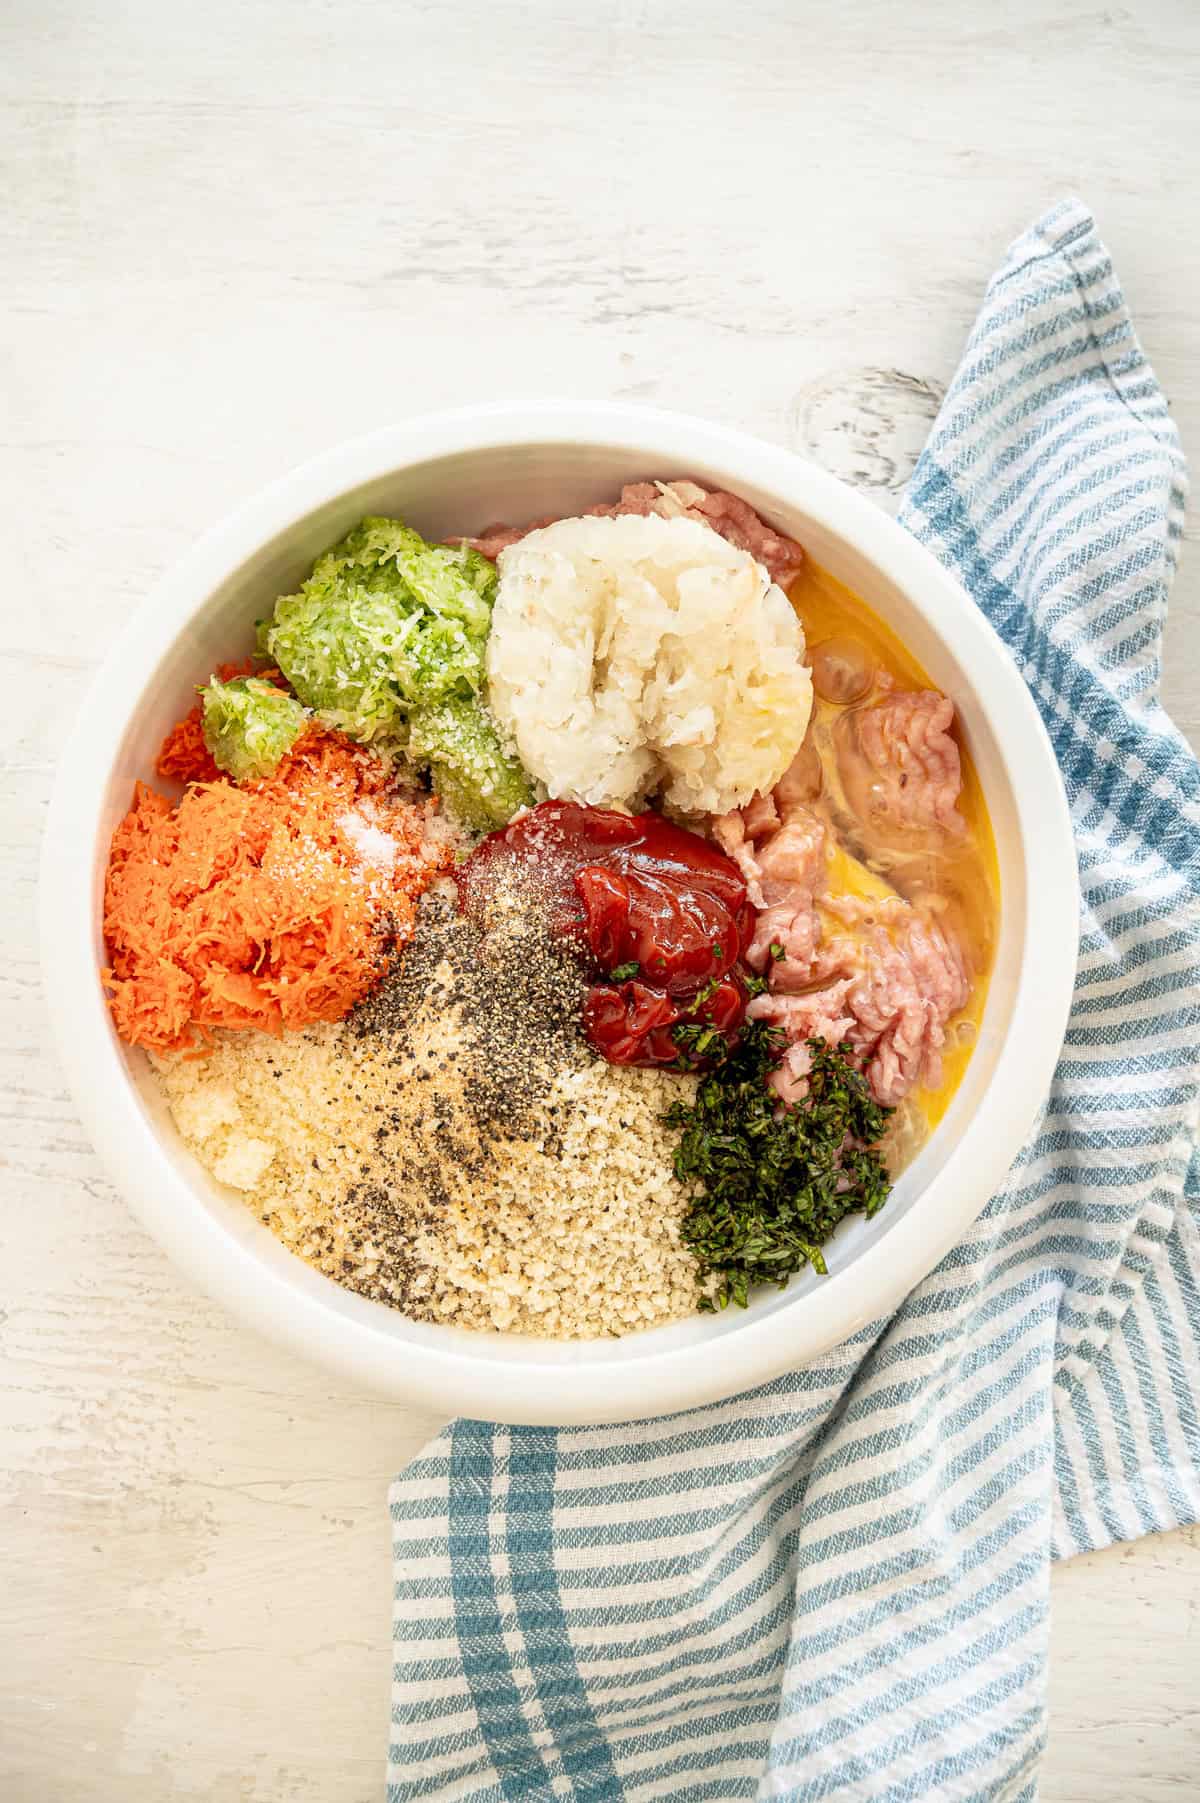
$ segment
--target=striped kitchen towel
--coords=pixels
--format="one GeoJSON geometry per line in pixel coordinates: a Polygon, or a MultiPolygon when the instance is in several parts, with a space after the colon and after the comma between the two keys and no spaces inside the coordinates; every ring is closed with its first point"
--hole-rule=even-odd
{"type": "Polygon", "coordinates": [[[970,1234],[896,1312],[808,1368],[724,1404],[627,1427],[541,1430],[456,1422],[396,1482],[390,1495],[395,1557],[395,1645],[388,1797],[544,1803],[554,1799],[1018,1799],[1034,1798],[1044,1726],[1050,1560],[1200,1518],[1200,1160],[1195,1157],[1200,1028],[1200,784],[1197,763],[1157,702],[1161,632],[1181,532],[1185,471],[1177,434],[1137,341],[1109,258],[1084,207],[1068,202],[1019,239],[993,283],[904,504],[902,521],[962,579],[1022,669],[1051,733],[1071,800],[1082,882],[1082,953],[1069,1032],[1044,1114],[1007,1181],[970,1234]]]}

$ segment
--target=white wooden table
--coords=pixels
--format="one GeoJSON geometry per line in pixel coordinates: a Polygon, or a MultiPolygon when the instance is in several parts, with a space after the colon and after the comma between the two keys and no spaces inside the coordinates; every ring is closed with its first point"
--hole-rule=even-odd
{"type": "MultiPolygon", "coordinates": [[[[390,1646],[386,1480],[438,1425],[430,1415],[359,1396],[269,1347],[192,1292],[133,1223],[97,1167],[45,1042],[32,930],[36,850],[57,745],[116,625],[181,546],[253,488],[328,443],[427,406],[532,391],[639,397],[729,420],[812,453],[893,501],[1004,243],[1050,200],[1076,189],[1095,207],[1194,456],[1200,446],[1200,237],[1177,180],[1197,152],[1200,15],[1170,0],[1138,7],[840,4],[531,0],[215,1],[198,8],[141,0],[10,0],[0,12],[0,149],[3,183],[0,487],[4,502],[2,1030],[5,1200],[0,1229],[0,1789],[7,1802],[363,1803],[380,1795],[390,1646]]],[[[1056,1571],[1051,1743],[1043,1792],[1054,1803],[1146,1803],[1200,1795],[1194,1680],[1200,1648],[1200,1537],[1178,1533],[1056,1571]]],[[[1200,735],[1200,561],[1192,557],[1176,586],[1165,689],[1181,725],[1200,735]]]]}

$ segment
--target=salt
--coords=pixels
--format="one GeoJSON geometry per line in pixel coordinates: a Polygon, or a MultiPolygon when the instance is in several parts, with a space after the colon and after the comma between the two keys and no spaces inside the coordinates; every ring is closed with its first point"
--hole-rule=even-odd
{"type": "Polygon", "coordinates": [[[389,872],[394,868],[397,851],[396,840],[356,810],[347,810],[336,817],[335,823],[345,836],[362,862],[377,870],[389,872]]]}

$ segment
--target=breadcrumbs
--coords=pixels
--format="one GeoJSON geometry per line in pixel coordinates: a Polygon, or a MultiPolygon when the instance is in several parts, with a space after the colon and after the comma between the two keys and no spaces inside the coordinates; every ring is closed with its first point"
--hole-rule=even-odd
{"type": "Polygon", "coordinates": [[[449,1204],[418,1242],[423,1267],[414,1276],[414,1294],[428,1300],[429,1318],[471,1327],[573,1340],[617,1335],[694,1314],[700,1300],[697,1267],[678,1230],[688,1202],[671,1168],[675,1139],[660,1118],[671,1102],[691,1093],[695,1083],[673,1073],[594,1062],[559,1076],[544,1102],[534,1132],[501,1147],[479,1195],[449,1204]]]}
{"type": "Polygon", "coordinates": [[[672,1172],[675,1137],[661,1119],[672,1100],[690,1095],[695,1080],[669,1072],[613,1066],[593,1058],[577,1037],[580,981],[574,966],[518,917],[498,935],[427,903],[421,930],[382,988],[348,1021],[285,1034],[221,1033],[205,1060],[171,1055],[155,1059],[181,1135],[214,1176],[238,1190],[283,1243],[340,1283],[417,1318],[473,1329],[572,1339],[612,1336],[691,1315],[702,1297],[695,1264],[679,1233],[688,1198],[672,1172]]]}

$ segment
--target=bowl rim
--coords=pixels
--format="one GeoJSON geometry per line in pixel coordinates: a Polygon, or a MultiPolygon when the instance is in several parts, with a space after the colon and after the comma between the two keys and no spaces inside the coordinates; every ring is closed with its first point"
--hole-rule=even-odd
{"type": "Polygon", "coordinates": [[[60,760],[44,838],[39,903],[43,977],[54,1038],[74,1101],[104,1165],[146,1228],[203,1288],[267,1336],[369,1388],[444,1412],[539,1424],[614,1422],[667,1414],[744,1391],[814,1359],[894,1309],[969,1228],[1007,1173],[1046,1097],[1065,1032],[1078,952],[1077,870],[1070,815],[1059,769],[1038,709],[1015,663],[956,577],[872,501],[815,464],[747,433],[682,414],[634,404],[553,399],[486,403],[421,415],[336,445],[269,483],[205,533],[156,583],[115,641],[93,680],[60,760]],[[140,1111],[95,978],[92,849],[112,763],[138,698],[164,655],[213,592],[254,553],[322,505],[363,484],[456,453],[550,444],[626,449],[681,469],[706,463],[737,471],[745,484],[803,506],[909,596],[964,666],[987,674],[986,716],[1004,746],[1022,839],[1038,853],[1038,931],[1027,933],[1011,1018],[989,1087],[970,1128],[919,1197],[884,1237],[804,1297],[802,1307],[746,1318],[722,1337],[719,1361],[678,1347],[623,1361],[540,1363],[536,1351],[496,1366],[481,1335],[478,1351],[398,1341],[367,1322],[342,1315],[282,1277],[201,1206],[140,1111]]]}

